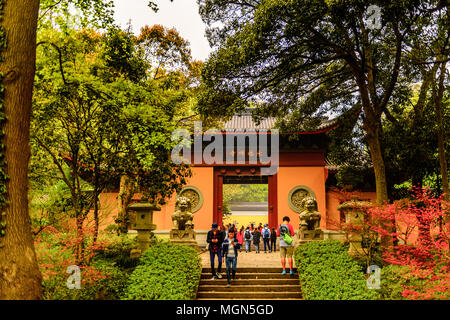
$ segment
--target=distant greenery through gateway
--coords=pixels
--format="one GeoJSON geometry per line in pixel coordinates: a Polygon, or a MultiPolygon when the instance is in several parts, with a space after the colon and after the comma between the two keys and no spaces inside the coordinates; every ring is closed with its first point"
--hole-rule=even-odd
{"type": "MultiPolygon", "coordinates": [[[[260,216],[260,211],[256,212],[254,216],[250,215],[241,216],[237,214],[232,214],[231,206],[235,203],[259,203],[267,205],[268,197],[268,184],[223,184],[223,210],[224,220],[228,223],[238,222],[239,227],[242,225],[247,226],[250,222],[263,223],[267,223],[267,212],[265,216],[260,216]]],[[[267,210],[267,206],[264,208],[267,210]]]]}

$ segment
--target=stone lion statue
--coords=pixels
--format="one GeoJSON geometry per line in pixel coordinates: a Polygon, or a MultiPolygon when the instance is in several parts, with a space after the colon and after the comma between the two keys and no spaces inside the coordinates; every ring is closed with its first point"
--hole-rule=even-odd
{"type": "Polygon", "coordinates": [[[304,231],[309,230],[320,230],[320,224],[321,216],[317,208],[317,201],[313,197],[309,196],[302,199],[302,205],[303,211],[299,214],[300,222],[299,229],[304,231]]]}
{"type": "Polygon", "coordinates": [[[172,216],[172,220],[174,227],[174,229],[181,230],[193,229],[193,220],[194,216],[191,210],[192,204],[191,199],[182,196],[177,198],[175,206],[175,211],[172,216]]]}

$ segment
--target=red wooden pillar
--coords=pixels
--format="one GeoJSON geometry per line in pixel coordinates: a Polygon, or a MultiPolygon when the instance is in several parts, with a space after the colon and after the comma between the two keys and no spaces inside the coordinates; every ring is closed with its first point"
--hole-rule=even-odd
{"type": "Polygon", "coordinates": [[[277,228],[278,224],[278,212],[277,185],[277,174],[273,174],[275,175],[268,176],[268,223],[270,228],[275,227],[273,228],[277,228]]]}
{"type": "Polygon", "coordinates": [[[213,222],[217,222],[219,226],[221,226],[223,222],[223,176],[220,172],[219,170],[214,170],[214,179],[213,186],[214,190],[213,197],[213,222]]]}

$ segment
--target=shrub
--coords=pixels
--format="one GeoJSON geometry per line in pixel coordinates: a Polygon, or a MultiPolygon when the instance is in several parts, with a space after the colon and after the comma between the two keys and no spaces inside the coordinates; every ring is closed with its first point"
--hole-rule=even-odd
{"type": "Polygon", "coordinates": [[[437,299],[450,300],[450,282],[447,268],[432,271],[424,269],[420,272],[413,266],[390,265],[381,269],[381,295],[383,299],[390,300],[399,300],[403,299],[414,300],[426,300],[437,299]]]}
{"type": "Polygon", "coordinates": [[[127,270],[132,269],[138,265],[139,259],[130,257],[131,250],[136,249],[137,245],[136,237],[131,237],[127,234],[118,236],[114,235],[109,237],[110,242],[104,249],[99,251],[94,258],[94,260],[98,260],[107,261],[116,266],[122,269],[127,270]]]}
{"type": "Polygon", "coordinates": [[[450,240],[450,221],[446,221],[450,204],[441,197],[434,197],[429,189],[416,187],[412,189],[412,200],[406,200],[392,204],[387,204],[369,209],[370,221],[381,221],[385,223],[371,223],[371,228],[382,236],[392,238],[392,245],[384,248],[383,257],[384,261],[390,264],[402,266],[406,268],[390,268],[388,274],[396,277],[403,288],[402,296],[411,299],[450,299],[450,258],[449,254],[450,240]],[[406,273],[400,270],[409,270],[406,273]]]}
{"type": "Polygon", "coordinates": [[[362,269],[355,260],[353,260],[347,253],[348,247],[336,240],[327,240],[325,241],[316,241],[307,243],[298,247],[295,252],[295,259],[299,274],[304,299],[309,300],[362,300],[375,299],[380,295],[375,291],[367,288],[366,280],[362,269]]]}
{"type": "Polygon", "coordinates": [[[108,300],[119,299],[125,288],[127,279],[127,275],[123,271],[116,267],[99,261],[90,266],[81,269],[81,281],[82,279],[81,289],[67,289],[67,280],[70,275],[65,272],[62,268],[52,276],[48,277],[44,277],[43,284],[44,299],[51,300],[108,300]]]}
{"type": "Polygon", "coordinates": [[[67,280],[71,274],[66,273],[67,266],[76,265],[76,260],[73,251],[73,234],[60,232],[49,227],[39,235],[35,242],[38,261],[41,272],[43,276],[43,287],[44,299],[53,300],[84,300],[107,299],[119,299],[122,294],[125,287],[128,275],[128,269],[133,263],[129,261],[129,252],[134,245],[134,241],[123,237],[109,237],[109,239],[102,240],[102,246],[92,246],[87,248],[87,259],[80,265],[81,273],[81,289],[67,289],[67,280]]]}
{"type": "Polygon", "coordinates": [[[410,268],[406,266],[389,265],[381,269],[381,287],[380,294],[382,299],[387,300],[401,300],[406,298],[401,294],[404,290],[406,285],[409,285],[411,281],[407,281],[405,278],[406,274],[410,272],[410,268]]]}
{"type": "Polygon", "coordinates": [[[169,242],[154,243],[141,257],[139,264],[130,276],[128,281],[128,285],[123,298],[129,300],[187,300],[194,299],[199,281],[201,272],[201,262],[196,250],[190,247],[181,245],[176,245],[169,242]]]}

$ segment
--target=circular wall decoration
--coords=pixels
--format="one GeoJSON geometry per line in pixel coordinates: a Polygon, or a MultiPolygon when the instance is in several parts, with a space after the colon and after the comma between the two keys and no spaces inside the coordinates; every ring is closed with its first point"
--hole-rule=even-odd
{"type": "Polygon", "coordinates": [[[182,188],[182,190],[178,193],[177,197],[186,197],[190,199],[192,204],[191,208],[192,212],[193,213],[197,211],[202,207],[203,201],[203,197],[201,191],[197,187],[193,186],[186,186],[182,188]]]}
{"type": "Polygon", "coordinates": [[[291,209],[296,212],[299,213],[303,212],[302,201],[305,197],[310,196],[316,199],[315,193],[314,193],[312,189],[306,186],[300,185],[293,188],[292,188],[288,195],[288,203],[291,209]]]}

